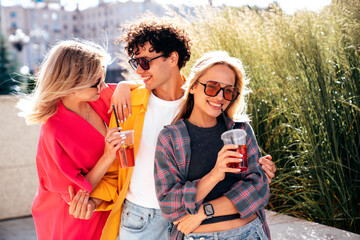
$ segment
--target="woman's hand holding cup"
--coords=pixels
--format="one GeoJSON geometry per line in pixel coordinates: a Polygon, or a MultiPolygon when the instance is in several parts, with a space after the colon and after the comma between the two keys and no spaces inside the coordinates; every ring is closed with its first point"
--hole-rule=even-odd
{"type": "Polygon", "coordinates": [[[235,173],[239,173],[240,171],[241,170],[237,168],[233,168],[229,167],[230,163],[238,163],[242,161],[242,155],[237,151],[238,147],[237,145],[230,144],[228,145],[224,145],[224,147],[219,151],[217,161],[214,168],[212,169],[211,173],[214,178],[219,182],[223,180],[225,178],[225,174],[226,172],[235,173]]]}
{"type": "Polygon", "coordinates": [[[116,158],[116,154],[119,149],[120,149],[124,141],[124,136],[119,131],[122,129],[120,128],[113,128],[108,130],[106,135],[105,138],[105,152],[104,154],[106,158],[111,158],[109,159],[114,160],[116,158]]]}

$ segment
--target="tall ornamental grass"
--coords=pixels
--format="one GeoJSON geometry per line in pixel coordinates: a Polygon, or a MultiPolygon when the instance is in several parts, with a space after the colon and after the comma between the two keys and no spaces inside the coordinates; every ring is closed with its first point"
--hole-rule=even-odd
{"type": "Polygon", "coordinates": [[[249,97],[249,112],[258,141],[263,153],[272,155],[278,170],[271,184],[271,198],[268,207],[275,211],[339,228],[360,233],[360,64],[360,1],[333,1],[332,5],[325,8],[319,13],[308,11],[299,11],[292,15],[287,15],[275,6],[266,11],[253,10],[248,8],[203,8],[197,10],[196,16],[185,14],[181,17],[182,24],[186,24],[193,40],[192,57],[184,72],[187,76],[194,61],[207,51],[218,50],[226,50],[233,56],[240,58],[246,67],[246,71],[251,80],[252,92],[249,97]]]}

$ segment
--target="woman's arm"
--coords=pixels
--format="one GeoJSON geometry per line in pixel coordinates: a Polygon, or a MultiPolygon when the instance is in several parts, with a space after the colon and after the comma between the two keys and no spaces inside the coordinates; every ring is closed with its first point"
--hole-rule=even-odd
{"type": "MultiPolygon", "coordinates": [[[[118,83],[114,93],[111,100],[111,104],[114,104],[115,107],[117,112],[118,119],[121,123],[122,122],[126,121],[127,118],[131,116],[132,111],[131,106],[131,90],[132,90],[141,86],[144,84],[140,81],[135,81],[131,80],[133,81],[122,81],[118,83]]],[[[113,111],[112,107],[110,105],[109,113],[113,111]]]]}
{"type": "Polygon", "coordinates": [[[160,133],[158,138],[155,156],[155,163],[154,174],[157,197],[160,207],[165,218],[169,221],[173,222],[180,219],[188,213],[191,214],[195,214],[201,203],[196,203],[195,199],[196,197],[197,185],[200,180],[190,181],[186,181],[185,177],[186,173],[186,152],[189,147],[188,141],[184,141],[183,136],[175,133],[173,129],[165,128],[160,133]],[[173,144],[174,140],[172,138],[175,134],[179,141],[185,144],[178,144],[175,151],[173,144]]]}
{"type": "MultiPolygon", "coordinates": [[[[104,153],[92,169],[85,175],[85,179],[91,184],[93,190],[104,176],[112,163],[113,163],[116,157],[116,153],[120,148],[123,140],[120,134],[113,134],[119,130],[118,128],[109,129],[105,137],[105,149],[104,153]]],[[[69,214],[73,215],[75,218],[84,219],[90,219],[95,208],[101,204],[104,200],[93,198],[94,197],[89,198],[90,193],[86,191],[81,189],[75,194],[73,187],[69,186],[70,201],[69,214]]],[[[112,180],[106,185],[109,185],[112,180]]]]}
{"type": "Polygon", "coordinates": [[[122,141],[123,141],[121,134],[113,134],[120,130],[117,128],[111,128],[113,129],[109,129],[105,137],[105,149],[104,153],[92,169],[85,175],[85,179],[91,184],[93,190],[105,174],[108,169],[112,163],[116,158],[116,154],[119,149],[120,149],[122,141]]]}

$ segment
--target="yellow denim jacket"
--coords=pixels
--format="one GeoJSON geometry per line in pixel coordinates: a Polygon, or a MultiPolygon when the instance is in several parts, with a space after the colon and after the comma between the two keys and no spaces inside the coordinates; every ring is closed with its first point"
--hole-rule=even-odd
{"type": "MultiPolygon", "coordinates": [[[[127,193],[133,170],[133,168],[120,169],[119,165],[117,158],[110,167],[105,175],[96,188],[92,192],[90,196],[105,200],[101,205],[97,207],[98,211],[112,210],[104,227],[101,238],[103,240],[115,240],[119,232],[120,219],[123,203],[127,193]]],[[[150,94],[150,91],[143,87],[132,90],[131,95],[132,116],[127,121],[120,125],[124,131],[127,130],[134,130],[134,142],[135,160],[138,151],[145,115],[150,94]]],[[[110,121],[109,128],[117,127],[114,115],[113,113],[110,121]]]]}

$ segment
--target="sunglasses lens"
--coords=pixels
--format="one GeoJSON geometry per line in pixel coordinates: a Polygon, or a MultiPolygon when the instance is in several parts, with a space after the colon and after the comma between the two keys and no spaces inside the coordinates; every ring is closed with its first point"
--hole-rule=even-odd
{"type": "Polygon", "coordinates": [[[228,86],[223,88],[221,88],[221,84],[217,82],[209,81],[206,84],[205,90],[205,94],[209,96],[214,97],[219,93],[220,89],[223,89],[223,95],[224,99],[229,100],[227,101],[232,101],[236,99],[238,95],[236,88],[228,86]]]}
{"type": "Polygon", "coordinates": [[[205,93],[209,96],[213,96],[212,97],[216,96],[220,88],[221,87],[219,83],[216,82],[212,82],[210,81],[206,83],[205,93]]]}
{"type": "Polygon", "coordinates": [[[229,87],[225,87],[224,92],[224,98],[227,100],[232,101],[236,99],[239,93],[238,92],[236,89],[237,88],[229,87]]]}
{"type": "Polygon", "coordinates": [[[224,97],[226,100],[230,100],[230,102],[233,98],[234,91],[230,88],[225,87],[224,90],[224,97]]]}
{"type": "Polygon", "coordinates": [[[137,59],[131,59],[128,61],[131,67],[135,70],[137,70],[138,64],[136,60],[137,59]]]}
{"type": "Polygon", "coordinates": [[[139,58],[137,59],[136,59],[138,63],[141,67],[143,70],[148,70],[150,68],[149,63],[145,58],[139,58]]]}

